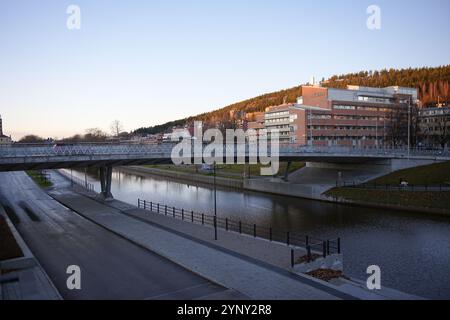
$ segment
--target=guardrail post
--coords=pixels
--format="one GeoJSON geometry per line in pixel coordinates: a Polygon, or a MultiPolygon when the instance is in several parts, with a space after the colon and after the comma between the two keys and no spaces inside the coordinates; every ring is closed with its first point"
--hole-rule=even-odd
{"type": "Polygon", "coordinates": [[[167,215],[167,205],[165,205],[165,215],[167,215]]]}
{"type": "Polygon", "coordinates": [[[239,222],[239,232],[241,235],[242,231],[242,224],[240,220],[239,222]]]}
{"type": "Polygon", "coordinates": [[[290,244],[290,235],[288,231],[286,234],[286,242],[289,247],[290,244]]]}
{"type": "Polygon", "coordinates": [[[306,246],[307,254],[307,261],[308,263],[311,262],[311,246],[309,245],[306,246]]]}
{"type": "Polygon", "coordinates": [[[291,267],[293,268],[295,263],[294,258],[294,249],[291,249],[291,267]]]}
{"type": "Polygon", "coordinates": [[[158,202],[157,207],[157,212],[158,214],[160,210],[159,209],[160,206],[158,202]]]}
{"type": "Polygon", "coordinates": [[[204,225],[204,213],[202,213],[202,225],[204,225]]]}
{"type": "Polygon", "coordinates": [[[328,240],[326,241],[327,245],[327,255],[330,255],[330,241],[328,240]]]}
{"type": "Polygon", "coordinates": [[[140,199],[138,197],[138,208],[140,208],[140,199]]]}
{"type": "Polygon", "coordinates": [[[255,225],[254,223],[253,228],[254,237],[256,237],[256,223],[255,225]]]}
{"type": "Polygon", "coordinates": [[[151,200],[150,205],[150,211],[153,211],[153,203],[151,200]]]}
{"type": "Polygon", "coordinates": [[[144,200],[144,210],[146,210],[146,200],[144,200]]]}
{"type": "Polygon", "coordinates": [[[194,223],[194,213],[192,209],[191,214],[191,222],[194,223]]]}
{"type": "Polygon", "coordinates": [[[228,218],[225,218],[225,228],[227,232],[228,230],[228,218]]]}
{"type": "Polygon", "coordinates": [[[181,212],[182,218],[183,221],[184,219],[184,211],[183,207],[181,212]]]}
{"type": "Polygon", "coordinates": [[[323,249],[322,247],[323,251],[323,256],[325,259],[326,255],[326,241],[323,241],[323,249]]]}
{"type": "Polygon", "coordinates": [[[305,240],[305,244],[308,245],[309,245],[309,237],[310,236],[306,235],[305,240]]]}
{"type": "Polygon", "coordinates": [[[175,218],[176,217],[175,212],[175,207],[173,207],[173,218],[175,218]]]}
{"type": "Polygon", "coordinates": [[[338,254],[342,253],[341,252],[341,239],[339,238],[337,238],[337,245],[338,249],[336,250],[338,250],[338,254]]]}

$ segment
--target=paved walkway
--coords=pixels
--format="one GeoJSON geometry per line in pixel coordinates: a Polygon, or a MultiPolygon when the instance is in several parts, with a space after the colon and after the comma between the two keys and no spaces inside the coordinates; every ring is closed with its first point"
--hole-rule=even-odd
{"type": "MultiPolygon", "coordinates": [[[[0,173],[0,201],[14,210],[16,218],[14,223],[30,249],[39,261],[64,299],[201,299],[213,294],[223,294],[229,298],[230,294],[228,289],[206,279],[159,255],[118,236],[61,205],[40,188],[22,171],[12,173],[0,173]],[[67,275],[66,270],[69,265],[78,265],[81,269],[81,290],[69,290],[66,285],[67,275]],[[23,210],[26,205],[29,210],[23,210]]],[[[242,294],[235,294],[234,298],[242,298],[242,294]]],[[[9,294],[14,295],[13,287],[9,294]]],[[[100,214],[107,212],[107,207],[100,214]]]]}
{"type": "MultiPolygon", "coordinates": [[[[319,300],[334,299],[349,299],[353,297],[336,290],[333,286],[302,276],[291,273],[283,269],[219,247],[184,233],[175,231],[157,224],[147,223],[123,213],[123,209],[130,209],[129,205],[122,203],[122,208],[116,208],[121,203],[116,201],[112,202],[115,208],[68,189],[59,189],[51,194],[63,204],[92,221],[138,244],[155,252],[212,281],[239,292],[252,299],[315,299],[319,300]]],[[[129,211],[130,214],[135,214],[140,212],[129,211]]]]}

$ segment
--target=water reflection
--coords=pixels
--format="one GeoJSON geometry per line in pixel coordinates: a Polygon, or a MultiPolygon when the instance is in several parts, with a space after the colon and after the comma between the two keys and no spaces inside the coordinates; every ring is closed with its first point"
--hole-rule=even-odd
{"type": "MultiPolygon", "coordinates": [[[[241,192],[229,189],[218,188],[218,215],[261,225],[271,226],[275,229],[299,231],[306,234],[323,238],[341,237],[345,256],[345,274],[362,279],[366,278],[366,268],[373,264],[380,265],[382,272],[382,284],[407,292],[433,298],[450,298],[450,218],[416,213],[401,212],[379,209],[345,206],[302,199],[249,192],[241,192]]],[[[118,199],[136,205],[138,198],[205,213],[213,213],[213,189],[204,185],[190,185],[158,177],[142,176],[114,171],[113,176],[112,193],[118,199]]],[[[87,177],[99,190],[98,179],[94,174],[87,177]]],[[[73,175],[84,179],[84,172],[73,171],[73,175]]]]}

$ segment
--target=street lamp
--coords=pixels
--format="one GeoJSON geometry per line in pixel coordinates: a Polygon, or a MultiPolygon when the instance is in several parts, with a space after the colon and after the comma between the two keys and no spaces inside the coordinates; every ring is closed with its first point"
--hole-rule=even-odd
{"type": "Polygon", "coordinates": [[[408,102],[408,148],[407,153],[408,161],[410,158],[410,132],[411,118],[410,120],[411,112],[411,97],[409,97],[408,102]]]}
{"type": "Polygon", "coordinates": [[[215,240],[217,240],[218,239],[217,234],[217,196],[216,177],[216,162],[214,161],[213,169],[214,181],[214,226],[215,240]]]}

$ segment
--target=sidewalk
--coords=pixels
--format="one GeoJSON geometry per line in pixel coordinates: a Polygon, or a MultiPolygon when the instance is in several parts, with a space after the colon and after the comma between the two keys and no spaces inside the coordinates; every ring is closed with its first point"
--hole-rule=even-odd
{"type": "Polygon", "coordinates": [[[0,261],[0,287],[0,300],[62,300],[61,296],[41,266],[9,219],[2,206],[0,204],[0,215],[4,217],[13,235],[21,249],[23,257],[8,260],[0,261]]]}
{"type": "MultiPolygon", "coordinates": [[[[188,234],[173,230],[168,227],[164,227],[149,220],[143,223],[143,212],[118,201],[109,202],[105,204],[70,190],[59,190],[52,195],[63,204],[94,222],[150,250],[155,252],[212,281],[239,292],[253,299],[306,299],[311,300],[352,299],[352,296],[337,290],[330,285],[305,276],[300,276],[277,267],[212,244],[188,234]],[[128,215],[133,215],[141,219],[134,218],[128,215]],[[122,213],[126,209],[126,214],[122,213]]],[[[157,215],[147,214],[152,217],[157,215]]],[[[183,222],[175,220],[171,222],[183,222]]],[[[220,237],[226,236],[221,233],[220,237]]]]}

